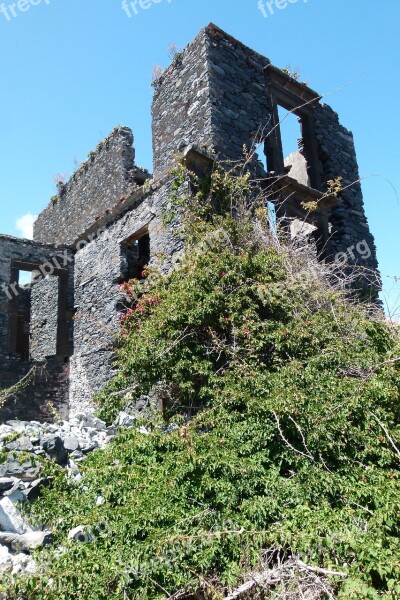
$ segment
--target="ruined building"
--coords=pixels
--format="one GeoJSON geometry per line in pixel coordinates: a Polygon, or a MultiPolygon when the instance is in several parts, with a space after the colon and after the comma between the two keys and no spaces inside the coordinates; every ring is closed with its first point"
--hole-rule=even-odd
{"type": "Polygon", "coordinates": [[[175,56],[173,62],[156,83],[152,109],[153,127],[154,172],[152,176],[136,165],[132,133],[128,128],[117,127],[96,149],[50,202],[36,222],[33,241],[0,235],[0,389],[10,388],[25,377],[25,384],[0,410],[0,419],[51,419],[54,409],[63,415],[92,409],[92,397],[112,376],[113,345],[122,308],[118,285],[140,274],[142,267],[161,252],[171,257],[182,251],[182,245],[163,224],[161,215],[167,204],[172,178],[169,170],[178,156],[184,157],[191,168],[202,172],[211,166],[211,151],[220,159],[242,160],[244,144],[248,149],[263,139],[264,145],[250,166],[271,203],[280,200],[279,213],[290,219],[306,219],[313,227],[325,257],[330,260],[340,252],[347,253],[350,263],[362,263],[368,269],[377,269],[375,245],[366,220],[352,133],[340,124],[336,113],[322,101],[318,94],[283,71],[271,65],[270,61],[211,24],[204,28],[187,48],[175,56]],[[294,112],[302,126],[299,150],[286,158],[283,153],[278,114],[279,107],[294,112]],[[343,176],[343,190],[337,197],[326,194],[327,181],[343,176]],[[302,203],[319,199],[317,210],[307,215],[302,203]],[[354,250],[361,241],[370,248],[369,257],[361,256],[354,250]],[[21,273],[32,272],[32,285],[18,285],[21,273]]]}

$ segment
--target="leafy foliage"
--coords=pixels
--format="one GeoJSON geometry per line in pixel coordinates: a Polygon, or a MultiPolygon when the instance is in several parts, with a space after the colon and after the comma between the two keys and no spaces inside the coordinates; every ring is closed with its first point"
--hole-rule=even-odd
{"type": "MultiPolygon", "coordinates": [[[[15,585],[13,594],[29,599],[162,599],[182,590],[202,590],[206,598],[218,599],[260,565],[263,550],[273,547],[281,557],[299,557],[309,565],[347,572],[347,579],[331,581],[339,598],[398,598],[400,593],[400,537],[399,458],[400,423],[399,336],[365,307],[351,305],[321,274],[313,258],[281,243],[267,228],[268,216],[262,206],[251,203],[252,193],[246,177],[233,178],[218,169],[209,182],[191,181],[198,193],[184,199],[177,196],[173,202],[187,233],[187,254],[168,276],[149,270],[145,282],[131,282],[133,304],[122,320],[117,376],[99,396],[100,415],[110,422],[129,397],[155,391],[165,414],[150,415],[136,430],[122,433],[106,450],[95,452],[82,464],[83,480],[74,484],[57,468],[49,467],[56,481],[31,508],[32,517],[56,530],[59,550],[45,549],[40,554],[42,572],[15,585]],[[88,542],[79,544],[67,540],[67,531],[80,524],[88,533],[88,542]]],[[[189,175],[180,169],[176,190],[189,175]]]]}

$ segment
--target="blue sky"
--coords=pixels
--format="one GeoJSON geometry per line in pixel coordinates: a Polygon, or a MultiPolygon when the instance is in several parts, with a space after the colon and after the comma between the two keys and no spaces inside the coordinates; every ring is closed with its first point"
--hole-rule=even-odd
{"type": "Polygon", "coordinates": [[[128,125],[134,131],[137,163],[150,169],[152,162],[150,109],[152,96],[151,77],[154,65],[168,66],[168,45],[185,46],[203,26],[212,21],[248,45],[269,57],[275,65],[302,72],[300,77],[321,93],[333,92],[324,100],[339,112],[342,123],[354,132],[363,184],[366,211],[377,245],[385,292],[392,312],[400,308],[400,287],[393,278],[400,273],[398,262],[400,243],[398,231],[400,223],[400,188],[399,163],[400,118],[396,100],[399,87],[400,46],[399,41],[400,4],[398,0],[379,2],[362,0],[275,0],[274,12],[265,18],[254,0],[141,0],[146,9],[136,4],[137,15],[131,9],[129,18],[118,0],[20,0],[18,7],[10,0],[6,0],[0,13],[0,134],[0,172],[1,232],[19,236],[29,227],[30,217],[42,210],[55,191],[53,180],[57,173],[72,173],[78,163],[86,159],[88,152],[118,124],[128,125]]]}

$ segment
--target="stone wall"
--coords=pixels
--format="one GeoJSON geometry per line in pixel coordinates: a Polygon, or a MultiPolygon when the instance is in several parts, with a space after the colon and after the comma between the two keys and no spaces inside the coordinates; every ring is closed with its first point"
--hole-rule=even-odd
{"type": "Polygon", "coordinates": [[[211,108],[209,87],[206,34],[204,28],[182,54],[176,55],[172,65],[167,69],[157,83],[152,107],[152,117],[154,176],[159,177],[166,169],[172,165],[174,157],[177,153],[190,144],[195,144],[212,148],[211,121],[211,108]]]}
{"type": "Polygon", "coordinates": [[[128,209],[109,224],[105,232],[75,255],[75,302],[76,312],[74,321],[75,335],[75,346],[71,364],[70,409],[72,416],[78,412],[93,410],[92,397],[98,391],[110,380],[113,372],[112,364],[119,321],[125,303],[124,296],[117,288],[124,279],[125,260],[122,246],[124,241],[144,229],[148,230],[150,238],[150,264],[156,262],[156,256],[161,252],[173,261],[175,255],[182,251],[183,243],[173,235],[173,231],[162,224],[161,216],[168,203],[170,179],[157,183],[148,194],[144,194],[132,211],[128,209]]]}
{"type": "MultiPolygon", "coordinates": [[[[155,263],[160,253],[168,257],[167,269],[182,251],[184,243],[174,233],[173,227],[164,228],[161,217],[168,204],[171,176],[166,173],[181,152],[202,171],[210,168],[212,152],[221,160],[242,161],[244,145],[248,149],[268,136],[277,114],[277,89],[290,99],[305,98],[312,97],[312,102],[307,102],[307,132],[303,133],[308,146],[310,133],[318,178],[308,178],[311,163],[300,152],[271,162],[272,151],[278,156],[281,143],[278,126],[266,141],[265,150],[276,176],[284,175],[286,165],[293,165],[289,175],[304,185],[317,179],[316,189],[322,194],[328,180],[343,176],[342,205],[335,208],[329,218],[331,230],[326,254],[331,261],[339,254],[347,255],[348,263],[375,270],[377,266],[375,244],[366,219],[352,134],[340,124],[336,113],[330,107],[319,103],[317,94],[270,65],[269,61],[210,23],[183,52],[176,55],[172,64],[157,81],[152,109],[155,182],[142,187],[149,174],[134,165],[133,135],[129,128],[118,127],[95,150],[38,218],[34,232],[36,242],[0,235],[0,390],[14,385],[36,366],[35,379],[0,410],[0,418],[51,418],[52,405],[66,415],[69,398],[71,414],[93,411],[92,397],[112,378],[118,322],[124,307],[124,297],[118,287],[135,261],[133,242],[143,233],[150,236],[150,262],[155,263]],[[30,290],[16,287],[17,295],[8,288],[18,269],[31,270],[40,268],[47,278],[40,276],[30,290]],[[27,354],[14,352],[16,335],[21,336],[25,319],[30,325],[30,343],[27,354]],[[370,256],[356,250],[361,242],[370,250],[370,256]]],[[[253,175],[266,178],[265,157],[255,156],[249,165],[253,175]]]]}
{"type": "MultiPolygon", "coordinates": [[[[270,105],[266,82],[263,70],[270,62],[268,58],[262,56],[212,24],[206,28],[207,36],[206,40],[207,48],[208,74],[212,110],[211,115],[212,143],[219,156],[236,161],[244,161],[243,145],[249,150],[254,148],[254,143],[259,141],[267,135],[271,127],[272,121],[272,109],[270,105]]],[[[261,176],[266,172],[260,164],[256,174],[261,176]]]]}
{"type": "Polygon", "coordinates": [[[33,285],[31,292],[31,308],[30,351],[33,360],[42,360],[47,357],[57,355],[59,300],[60,282],[58,276],[51,276],[45,278],[33,285]]]}
{"type": "Polygon", "coordinates": [[[41,363],[35,363],[21,360],[15,357],[8,357],[0,356],[0,368],[2,387],[7,389],[18,382],[35,368],[28,385],[8,399],[3,406],[0,406],[0,423],[11,419],[28,420],[35,420],[43,422],[51,422],[59,418],[63,419],[68,418],[69,368],[69,363],[55,357],[41,363]]]}
{"type": "Polygon", "coordinates": [[[353,136],[351,132],[340,124],[338,116],[329,106],[322,104],[317,104],[314,110],[314,123],[318,144],[319,159],[322,165],[324,183],[340,176],[344,178],[342,184],[344,190],[339,194],[343,204],[333,209],[330,219],[332,230],[328,250],[331,259],[339,253],[346,253],[348,257],[348,264],[360,266],[368,270],[377,270],[378,266],[375,243],[366,218],[355,147],[353,136]],[[371,254],[370,258],[363,258],[356,248],[362,241],[366,242],[371,254]]]}
{"type": "Polygon", "coordinates": [[[33,380],[19,392],[7,401],[4,407],[0,407],[0,421],[11,418],[20,418],[45,419],[51,417],[50,401],[56,409],[65,415],[68,410],[68,364],[64,361],[72,351],[72,344],[67,345],[72,339],[72,332],[67,320],[67,311],[73,312],[73,253],[67,248],[48,245],[2,235],[0,239],[0,390],[8,389],[18,383],[29,373],[36,363],[29,359],[29,354],[35,353],[35,348],[30,347],[28,341],[27,356],[20,356],[17,351],[15,336],[21,334],[15,326],[16,315],[23,314],[27,317],[26,325],[37,342],[37,350],[41,357],[55,355],[59,349],[64,349],[63,355],[41,363],[33,380]],[[19,287],[16,283],[18,276],[18,270],[33,271],[36,283],[31,286],[19,287]],[[59,272],[64,282],[62,293],[58,293],[59,276],[42,280],[41,267],[44,273],[53,270],[59,272]],[[47,333],[41,338],[35,334],[45,320],[48,324],[42,329],[47,333]],[[60,307],[64,308],[65,317],[60,326],[60,307]],[[47,294],[43,295],[39,291],[45,289],[47,294]],[[57,282],[57,290],[53,285],[57,282]]]}
{"type": "Polygon", "coordinates": [[[45,273],[58,268],[65,273],[69,282],[63,300],[69,308],[73,308],[73,254],[70,249],[60,246],[47,245],[3,235],[0,236],[0,354],[9,354],[10,346],[9,332],[10,328],[10,314],[13,309],[13,303],[18,301],[19,292],[16,287],[12,288],[9,284],[15,284],[16,271],[20,268],[24,270],[35,270],[40,277],[39,267],[43,267],[45,273]]]}
{"type": "MultiPolygon", "coordinates": [[[[250,149],[254,141],[268,136],[275,118],[270,78],[264,70],[271,62],[244,45],[211,23],[206,27],[184,51],[176,56],[173,63],[157,82],[152,110],[153,122],[154,171],[158,175],[172,163],[174,155],[190,144],[216,151],[218,158],[239,161],[243,159],[243,145],[250,149]]],[[[377,269],[376,248],[365,215],[357,161],[352,134],[339,123],[338,116],[330,107],[318,102],[318,94],[282,73],[282,93],[294,98],[293,90],[299,89],[299,106],[306,105],[313,127],[313,142],[320,162],[317,166],[319,183],[317,188],[325,191],[328,180],[343,176],[343,187],[353,184],[341,194],[342,205],[334,210],[331,216],[331,237],[326,253],[330,259],[365,240],[372,255],[366,259],[350,249],[349,264],[356,264],[366,269],[377,269]],[[315,97],[314,103],[308,103],[301,98],[315,97]]],[[[294,164],[290,175],[304,185],[310,184],[304,157],[298,152],[286,158],[285,165],[294,164]]],[[[262,163],[253,161],[253,173],[261,177],[265,175],[265,160],[262,156],[262,163]]]]}
{"type": "MultiPolygon", "coordinates": [[[[235,161],[243,159],[243,145],[251,148],[255,139],[268,129],[271,120],[263,68],[270,62],[213,25],[208,25],[184,51],[176,56],[173,63],[158,80],[152,108],[153,131],[154,172],[156,177],[172,164],[175,155],[185,147],[192,144],[217,152],[220,158],[227,158],[235,161]]],[[[259,174],[265,173],[262,167],[259,174]]]]}
{"type": "Polygon", "coordinates": [[[23,360],[17,357],[8,355],[0,355],[0,390],[8,389],[16,384],[25,377],[31,368],[31,364],[29,361],[23,360]]]}
{"type": "Polygon", "coordinates": [[[119,198],[138,186],[136,180],[145,179],[145,173],[134,165],[135,152],[133,146],[133,136],[130,128],[118,127],[104,140],[99,144],[95,152],[91,153],[89,159],[80,167],[43,212],[41,213],[34,226],[34,239],[39,242],[75,245],[77,241],[84,239],[86,230],[90,228],[96,220],[100,216],[106,211],[111,211],[119,198]]]}

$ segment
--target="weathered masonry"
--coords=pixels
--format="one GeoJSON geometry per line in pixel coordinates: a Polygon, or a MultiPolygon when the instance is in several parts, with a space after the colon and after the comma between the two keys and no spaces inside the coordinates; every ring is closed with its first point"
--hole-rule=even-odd
{"type": "Polygon", "coordinates": [[[119,284],[141,275],[144,266],[155,261],[159,253],[170,257],[171,265],[184,246],[163,223],[162,216],[168,203],[171,180],[170,169],[178,157],[184,157],[191,168],[201,173],[211,168],[213,157],[228,163],[243,161],[244,148],[258,150],[247,166],[264,191],[266,201],[275,203],[277,213],[294,231],[299,221],[306,221],[324,259],[331,260],[340,252],[347,253],[350,265],[357,264],[369,272],[377,272],[375,245],[365,216],[353,135],[339,123],[337,114],[312,90],[210,23],[184,51],[176,55],[171,65],[156,82],[152,109],[153,129],[154,175],[136,166],[132,132],[128,128],[118,127],[103,141],[50,202],[36,222],[33,242],[0,235],[0,390],[18,386],[0,409],[0,419],[50,419],[55,410],[63,415],[93,410],[92,397],[112,377],[115,338],[123,305],[119,284]],[[282,140],[280,118],[282,109],[297,117],[299,128],[298,149],[286,157],[282,140]],[[328,193],[328,181],[342,177],[342,191],[336,196],[328,193]],[[367,258],[354,251],[361,242],[369,249],[367,258]],[[308,213],[303,203],[318,201],[318,209],[308,213]]]}
{"type": "Polygon", "coordinates": [[[2,418],[34,419],[39,416],[50,419],[55,409],[64,417],[68,412],[68,392],[69,370],[68,358],[73,352],[73,332],[71,326],[71,319],[73,312],[73,253],[69,248],[0,236],[0,388],[9,388],[28,376],[36,385],[30,385],[10,399],[1,412],[2,418]],[[21,283],[24,276],[35,282],[29,285],[21,283]]]}

